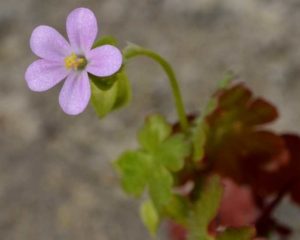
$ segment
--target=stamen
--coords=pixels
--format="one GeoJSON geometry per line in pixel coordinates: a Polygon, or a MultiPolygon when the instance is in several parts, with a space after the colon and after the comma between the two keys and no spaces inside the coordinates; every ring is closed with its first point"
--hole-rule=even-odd
{"type": "Polygon", "coordinates": [[[68,70],[71,69],[76,70],[80,70],[84,69],[87,64],[87,60],[83,57],[82,56],[78,56],[74,53],[71,54],[71,55],[65,58],[64,63],[65,61],[65,66],[68,70]]]}

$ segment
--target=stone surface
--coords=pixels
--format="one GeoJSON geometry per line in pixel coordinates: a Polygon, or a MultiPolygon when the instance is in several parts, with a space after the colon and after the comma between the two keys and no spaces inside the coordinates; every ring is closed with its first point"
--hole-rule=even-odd
{"type": "MultiPolygon", "coordinates": [[[[134,61],[130,65],[129,70],[134,92],[133,102],[128,108],[112,114],[103,120],[99,121],[90,107],[85,113],[77,117],[67,116],[60,110],[57,99],[60,86],[46,93],[40,94],[29,91],[24,80],[24,71],[31,61],[35,59],[28,46],[29,37],[34,27],[41,24],[51,25],[65,34],[65,19],[69,11],[78,6],[91,7],[98,17],[101,33],[113,35],[120,39],[120,45],[124,46],[129,41],[158,51],[172,63],[178,75],[188,111],[199,111],[218,82],[227,70],[233,70],[240,79],[246,81],[258,94],[262,94],[279,106],[282,119],[273,127],[279,131],[291,130],[300,132],[298,125],[300,121],[299,97],[300,91],[300,14],[300,2],[296,0],[183,0],[21,0],[0,0],[0,211],[0,239],[11,240],[72,240],[131,240],[150,239],[138,217],[138,202],[124,196],[119,187],[118,181],[109,162],[115,158],[126,148],[135,146],[135,132],[142,123],[144,115],[151,112],[160,112],[166,114],[170,120],[175,120],[176,115],[166,79],[159,68],[147,60],[134,61]]],[[[287,203],[277,213],[295,224],[293,225],[300,232],[298,216],[287,203]]]]}

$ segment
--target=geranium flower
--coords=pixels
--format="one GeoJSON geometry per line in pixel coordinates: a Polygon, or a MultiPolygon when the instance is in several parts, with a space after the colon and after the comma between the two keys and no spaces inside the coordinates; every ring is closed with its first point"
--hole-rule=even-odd
{"type": "Polygon", "coordinates": [[[117,48],[111,45],[105,45],[92,49],[98,30],[97,21],[93,12],[86,8],[79,8],[72,11],[67,18],[66,26],[69,44],[61,34],[51,27],[42,25],[35,28],[31,36],[30,42],[30,46],[32,50],[40,59],[32,63],[28,68],[25,74],[25,78],[30,89],[39,92],[46,91],[65,79],[65,81],[59,95],[59,103],[64,112],[71,115],[76,115],[82,112],[88,104],[91,94],[91,90],[88,73],[101,77],[111,76],[120,69],[122,62],[122,54],[117,48]]]}

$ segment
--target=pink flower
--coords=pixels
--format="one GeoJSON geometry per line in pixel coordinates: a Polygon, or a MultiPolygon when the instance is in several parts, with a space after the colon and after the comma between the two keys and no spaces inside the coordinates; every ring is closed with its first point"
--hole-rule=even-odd
{"type": "Polygon", "coordinates": [[[25,74],[25,78],[30,89],[39,92],[45,91],[53,87],[64,79],[66,79],[60,92],[59,97],[59,103],[64,112],[71,115],[76,115],[84,111],[88,104],[91,96],[91,90],[88,73],[101,77],[111,76],[118,71],[122,64],[122,54],[116,47],[109,45],[105,45],[92,49],[98,30],[97,21],[95,15],[91,10],[84,8],[79,8],[72,11],[67,18],[66,26],[69,44],[64,37],[53,28],[48,26],[39,26],[35,28],[31,36],[30,42],[30,46],[33,52],[40,58],[29,66],[25,74]]]}

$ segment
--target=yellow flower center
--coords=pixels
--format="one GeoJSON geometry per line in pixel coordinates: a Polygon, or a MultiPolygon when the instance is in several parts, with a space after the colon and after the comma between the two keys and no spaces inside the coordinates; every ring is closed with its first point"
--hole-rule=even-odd
{"type": "Polygon", "coordinates": [[[76,70],[80,70],[84,69],[87,64],[87,60],[82,56],[78,56],[74,53],[71,54],[71,55],[65,58],[64,63],[65,61],[65,66],[68,70],[71,69],[76,70]]]}

